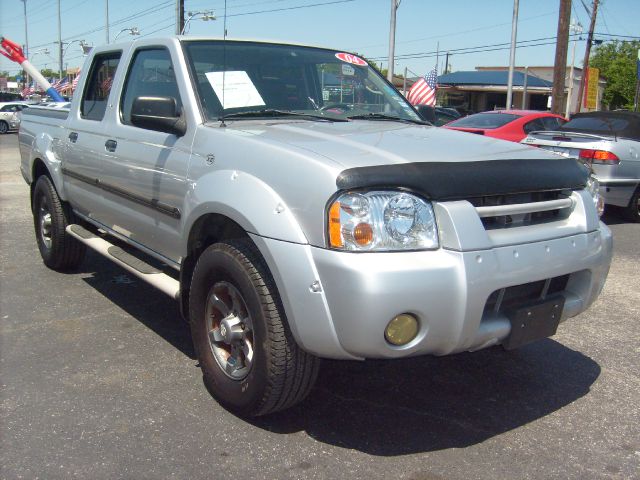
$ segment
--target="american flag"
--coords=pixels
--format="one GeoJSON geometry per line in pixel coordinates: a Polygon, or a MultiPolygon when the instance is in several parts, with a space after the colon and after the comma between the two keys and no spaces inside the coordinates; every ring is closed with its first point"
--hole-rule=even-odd
{"type": "Polygon", "coordinates": [[[80,75],[80,71],[78,71],[78,72],[72,83],[72,90],[75,91],[75,88],[76,90],[80,75]]]}
{"type": "Polygon", "coordinates": [[[435,67],[434,69],[414,83],[409,92],[407,98],[412,105],[423,105],[434,106],[436,102],[437,74],[435,67]]]}
{"type": "Polygon", "coordinates": [[[56,91],[60,93],[67,88],[68,88],[69,82],[68,76],[64,78],[55,82],[52,86],[56,91]]]}

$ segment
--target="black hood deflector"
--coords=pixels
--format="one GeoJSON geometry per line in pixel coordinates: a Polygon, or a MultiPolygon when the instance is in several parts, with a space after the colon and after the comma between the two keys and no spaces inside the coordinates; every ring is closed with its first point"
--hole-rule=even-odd
{"type": "Polygon", "coordinates": [[[484,196],[568,189],[574,190],[584,188],[588,180],[589,172],[587,167],[575,159],[560,158],[551,160],[535,159],[475,161],[471,162],[427,162],[359,167],[345,170],[338,175],[336,183],[339,190],[367,189],[372,188],[405,188],[431,200],[456,200],[484,196]]]}

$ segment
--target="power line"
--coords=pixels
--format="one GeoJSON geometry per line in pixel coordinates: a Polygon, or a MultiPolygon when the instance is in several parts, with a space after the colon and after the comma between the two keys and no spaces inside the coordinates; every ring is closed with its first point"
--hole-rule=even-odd
{"type": "MultiPolygon", "coordinates": [[[[440,51],[447,51],[452,53],[450,54],[459,54],[466,50],[472,50],[486,48],[506,46],[510,46],[510,42],[504,42],[506,43],[489,44],[470,47],[463,47],[455,49],[440,49],[440,51]]],[[[410,54],[398,55],[394,58],[399,59],[428,58],[423,56],[439,53],[436,51],[431,51],[427,52],[419,52],[410,54]]],[[[517,45],[524,46],[528,46],[523,44],[548,40],[554,40],[553,44],[556,40],[556,36],[551,36],[549,37],[544,37],[533,39],[516,41],[517,45]]],[[[387,57],[367,57],[373,60],[383,60],[387,57]]],[[[572,37],[578,34],[571,34],[572,37]]]]}
{"type": "MultiPolygon", "coordinates": [[[[174,0],[168,0],[163,2],[151,9],[144,9],[122,18],[113,21],[109,23],[110,27],[119,25],[128,21],[164,10],[174,5],[174,0]]],[[[79,33],[63,38],[63,41],[67,41],[75,39],[94,33],[99,32],[105,29],[104,25],[79,33]]],[[[47,43],[30,47],[31,49],[39,48],[53,44],[54,42],[47,43]]]]}
{"type": "MultiPolygon", "coordinates": [[[[471,32],[493,29],[502,26],[509,25],[513,22],[505,22],[503,23],[495,24],[452,33],[440,35],[434,35],[410,40],[400,41],[396,42],[399,44],[413,43],[433,39],[437,39],[451,37],[455,36],[466,35],[471,32]]],[[[519,19],[519,24],[525,21],[557,14],[556,11],[546,13],[519,19]]],[[[357,47],[356,50],[384,46],[387,44],[377,44],[375,45],[370,45],[357,47]]]]}
{"type": "Polygon", "coordinates": [[[275,9],[265,10],[250,12],[239,13],[230,15],[227,15],[227,17],[231,17],[251,15],[257,14],[278,12],[283,11],[293,10],[329,5],[335,4],[348,3],[356,0],[335,0],[333,1],[319,3],[297,6],[290,7],[286,7],[275,9]]]}
{"type": "MultiPolygon", "coordinates": [[[[301,9],[335,4],[346,3],[356,1],[354,0],[335,0],[333,1],[318,3],[296,6],[279,8],[277,9],[264,10],[248,12],[239,13],[228,15],[227,14],[227,18],[232,17],[251,15],[277,12],[301,9]]],[[[160,31],[174,24],[172,23],[164,27],[148,32],[142,36],[147,36],[160,31]]]]}

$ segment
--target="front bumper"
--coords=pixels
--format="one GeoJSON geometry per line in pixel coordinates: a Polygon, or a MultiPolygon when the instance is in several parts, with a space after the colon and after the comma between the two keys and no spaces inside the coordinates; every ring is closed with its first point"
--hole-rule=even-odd
{"type": "Polygon", "coordinates": [[[446,250],[413,253],[349,255],[316,249],[314,256],[326,294],[337,334],[343,348],[353,355],[368,358],[432,354],[441,355],[482,348],[499,343],[510,334],[510,322],[504,313],[485,312],[486,302],[493,292],[503,288],[571,274],[563,294],[565,298],[562,321],[585,310],[598,297],[608,273],[612,244],[610,230],[603,224],[599,230],[591,233],[524,245],[502,247],[489,250],[462,252],[446,250]],[[411,313],[420,320],[420,333],[410,344],[402,347],[391,346],[384,340],[384,330],[388,322],[399,313],[411,313]]]}
{"type": "Polygon", "coordinates": [[[276,240],[254,237],[274,274],[294,336],[304,349],[319,356],[334,358],[392,358],[428,354],[441,355],[476,350],[500,343],[510,334],[510,323],[505,314],[484,309],[492,293],[503,288],[568,275],[570,279],[561,294],[566,298],[561,320],[575,316],[588,308],[602,290],[610,265],[612,253],[612,237],[609,228],[601,223],[594,231],[523,244],[468,251],[457,251],[442,248],[436,251],[385,253],[360,253],[340,252],[303,245],[285,244],[276,240]],[[387,322],[400,313],[411,313],[419,319],[420,329],[416,339],[401,347],[392,346],[385,340],[384,333],[387,322]]]}

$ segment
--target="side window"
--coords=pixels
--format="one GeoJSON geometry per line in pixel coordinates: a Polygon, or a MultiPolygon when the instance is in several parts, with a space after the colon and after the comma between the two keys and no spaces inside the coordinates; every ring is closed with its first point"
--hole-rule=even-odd
{"type": "Polygon", "coordinates": [[[82,98],[81,107],[81,117],[85,119],[100,121],[104,116],[106,109],[109,95],[120,57],[120,52],[114,52],[95,56],[89,75],[89,79],[82,98]]]}
{"type": "Polygon", "coordinates": [[[545,126],[540,118],[533,120],[525,124],[523,128],[525,133],[529,133],[533,131],[540,130],[545,130],[545,126]]]}
{"type": "Polygon", "coordinates": [[[136,52],[133,58],[125,83],[120,105],[121,113],[121,119],[124,124],[131,125],[131,109],[135,98],[143,96],[160,97],[171,97],[176,99],[178,108],[182,108],[182,104],[169,51],[165,48],[157,48],[143,49],[136,52]]]}

